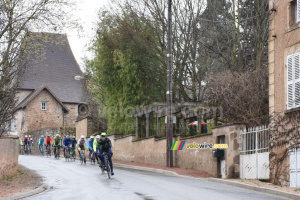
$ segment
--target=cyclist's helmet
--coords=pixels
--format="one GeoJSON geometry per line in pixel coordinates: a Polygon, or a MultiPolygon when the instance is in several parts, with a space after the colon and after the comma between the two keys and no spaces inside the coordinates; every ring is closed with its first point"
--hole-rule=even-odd
{"type": "Polygon", "coordinates": [[[102,138],[107,136],[107,134],[105,133],[101,133],[101,136],[102,138]]]}
{"type": "Polygon", "coordinates": [[[100,139],[100,135],[98,135],[97,134],[96,139],[100,139]]]}
{"type": "Polygon", "coordinates": [[[69,139],[71,137],[68,135],[65,137],[69,139]]]}
{"type": "Polygon", "coordinates": [[[31,135],[29,135],[29,138],[31,138],[31,135]]]}
{"type": "Polygon", "coordinates": [[[25,134],[25,138],[28,138],[27,134],[26,136],[25,134]]]}
{"type": "Polygon", "coordinates": [[[93,139],[96,137],[92,136],[89,138],[93,139]]]}
{"type": "Polygon", "coordinates": [[[44,138],[44,135],[42,135],[41,138],[44,138]]]}
{"type": "Polygon", "coordinates": [[[82,139],[84,139],[86,137],[82,135],[81,138],[82,139]]]}
{"type": "Polygon", "coordinates": [[[59,133],[58,135],[57,133],[56,137],[60,137],[59,133]]]}
{"type": "Polygon", "coordinates": [[[50,136],[51,135],[47,135],[48,139],[50,136]]]}
{"type": "Polygon", "coordinates": [[[75,136],[71,137],[74,139],[75,139],[75,136]]]}

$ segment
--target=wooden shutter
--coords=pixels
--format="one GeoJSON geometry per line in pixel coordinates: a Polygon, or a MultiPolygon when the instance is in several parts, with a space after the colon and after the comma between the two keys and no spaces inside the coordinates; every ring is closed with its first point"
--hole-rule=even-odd
{"type": "Polygon", "coordinates": [[[287,57],[287,109],[290,109],[294,107],[294,84],[293,61],[293,55],[291,55],[287,57]]]}
{"type": "Polygon", "coordinates": [[[296,19],[296,23],[299,22],[300,22],[300,0],[297,0],[296,9],[296,11],[297,15],[295,21],[296,19]]]}
{"type": "Polygon", "coordinates": [[[294,71],[294,107],[299,107],[300,105],[300,55],[299,53],[295,53],[297,54],[294,54],[294,58],[292,59],[294,59],[293,63],[294,71]]]}

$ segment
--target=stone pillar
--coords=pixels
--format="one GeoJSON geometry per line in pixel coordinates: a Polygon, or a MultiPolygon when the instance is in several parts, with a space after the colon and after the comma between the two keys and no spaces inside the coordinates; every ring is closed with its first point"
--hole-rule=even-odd
{"type": "Polygon", "coordinates": [[[136,115],[136,128],[135,133],[137,139],[138,137],[138,117],[136,115]]]}
{"type": "Polygon", "coordinates": [[[197,135],[199,130],[200,132],[201,130],[201,123],[202,119],[201,115],[198,115],[197,118],[198,123],[197,128],[197,135]]]}
{"type": "Polygon", "coordinates": [[[148,114],[150,113],[146,114],[146,137],[147,139],[150,135],[149,132],[150,134],[150,129],[149,125],[150,123],[149,122],[150,114],[148,114]]]}
{"type": "Polygon", "coordinates": [[[187,125],[186,127],[187,120],[185,119],[183,119],[183,130],[185,135],[187,132],[187,125]]]}
{"type": "Polygon", "coordinates": [[[157,136],[160,136],[161,134],[160,130],[161,126],[160,118],[158,116],[157,118],[157,136]]]}

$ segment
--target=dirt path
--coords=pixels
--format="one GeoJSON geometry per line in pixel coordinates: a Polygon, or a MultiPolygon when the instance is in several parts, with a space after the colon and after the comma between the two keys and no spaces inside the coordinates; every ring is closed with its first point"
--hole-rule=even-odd
{"type": "Polygon", "coordinates": [[[42,185],[42,177],[37,174],[33,171],[20,165],[19,164],[17,174],[11,176],[4,179],[0,179],[0,198],[9,197],[15,195],[16,195],[30,191],[42,185]]]}

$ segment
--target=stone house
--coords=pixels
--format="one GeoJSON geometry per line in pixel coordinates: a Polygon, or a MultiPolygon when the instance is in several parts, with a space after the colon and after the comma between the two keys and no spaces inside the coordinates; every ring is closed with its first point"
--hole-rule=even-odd
{"type": "Polygon", "coordinates": [[[74,57],[67,38],[66,34],[40,33],[30,33],[25,39],[31,43],[33,47],[27,51],[22,59],[20,66],[22,70],[17,96],[17,104],[15,110],[15,119],[11,124],[11,132],[20,135],[29,132],[45,128],[49,128],[66,127],[75,128],[77,119],[86,116],[88,112],[88,107],[83,101],[83,82],[80,78],[84,75],[74,57]]]}
{"type": "Polygon", "coordinates": [[[271,119],[270,124],[270,178],[273,183],[285,186],[300,187],[300,156],[299,135],[299,127],[300,97],[300,0],[269,0],[270,13],[269,20],[269,107],[271,119]]]}

